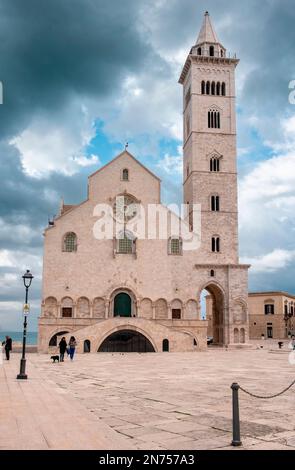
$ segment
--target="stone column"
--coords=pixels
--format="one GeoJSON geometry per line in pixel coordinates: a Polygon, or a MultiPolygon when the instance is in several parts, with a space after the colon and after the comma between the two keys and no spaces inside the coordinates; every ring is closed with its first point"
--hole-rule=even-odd
{"type": "Polygon", "coordinates": [[[172,307],[170,303],[167,304],[168,310],[168,319],[172,319],[172,307]]]}
{"type": "Polygon", "coordinates": [[[89,315],[90,313],[90,318],[93,318],[93,301],[89,301],[89,306],[90,310],[89,315]]]}
{"type": "Polygon", "coordinates": [[[105,319],[109,318],[109,313],[110,301],[108,298],[105,302],[105,319]]]}
{"type": "Polygon", "coordinates": [[[138,299],[136,299],[135,303],[136,307],[136,311],[134,312],[135,316],[136,317],[140,317],[140,300],[138,299]]]}
{"type": "Polygon", "coordinates": [[[152,317],[154,321],[156,318],[156,305],[153,301],[152,306],[152,312],[153,314],[152,317]]]}

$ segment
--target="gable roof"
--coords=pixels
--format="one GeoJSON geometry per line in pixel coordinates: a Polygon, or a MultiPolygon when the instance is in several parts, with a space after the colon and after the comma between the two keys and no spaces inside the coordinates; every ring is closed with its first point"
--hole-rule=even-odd
{"type": "Polygon", "coordinates": [[[131,153],[126,150],[125,150],[122,152],[114,158],[109,162],[100,168],[90,175],[89,176],[88,178],[91,178],[109,166],[115,161],[121,158],[122,156],[127,155],[133,160],[147,172],[156,179],[160,182],[161,182],[161,179],[145,166],[131,154],[131,153]]]}

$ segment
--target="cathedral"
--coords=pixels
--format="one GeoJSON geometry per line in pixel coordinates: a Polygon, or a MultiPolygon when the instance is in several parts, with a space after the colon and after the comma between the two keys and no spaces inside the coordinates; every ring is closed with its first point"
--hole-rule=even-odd
{"type": "Polygon", "coordinates": [[[249,338],[248,301],[248,265],[239,264],[238,241],[237,166],[235,90],[235,70],[239,62],[235,56],[230,57],[216,34],[207,11],[196,43],[191,49],[182,70],[179,81],[183,88],[183,203],[188,207],[186,222],[192,234],[198,232],[198,243],[188,245],[175,228],[178,223],[170,223],[166,236],[138,236],[135,226],[140,225],[141,209],[148,214],[150,206],[157,207],[156,226],[163,214],[175,219],[161,202],[161,180],[126,150],[89,177],[87,199],[77,205],[61,204],[59,215],[51,222],[44,235],[43,286],[38,341],[39,353],[55,351],[61,337],[74,335],[80,353],[115,352],[196,352],[207,348],[207,338],[210,331],[214,344],[227,347],[244,347],[249,338]],[[201,319],[201,294],[205,289],[211,297],[211,318],[201,319]],[[119,221],[120,232],[102,219],[109,207],[112,221],[119,221]],[[199,207],[199,219],[194,217],[194,207],[199,207]]]}

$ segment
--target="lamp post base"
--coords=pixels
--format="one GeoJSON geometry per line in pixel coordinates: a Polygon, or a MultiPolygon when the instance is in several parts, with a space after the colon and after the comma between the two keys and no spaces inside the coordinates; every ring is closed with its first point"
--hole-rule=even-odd
{"type": "Polygon", "coordinates": [[[20,372],[17,376],[17,379],[26,380],[27,378],[27,374],[25,373],[26,367],[26,359],[24,359],[22,358],[20,362],[20,372]]]}
{"type": "Polygon", "coordinates": [[[26,380],[24,379],[27,379],[27,375],[25,374],[18,374],[17,377],[18,381],[20,379],[26,380]]]}
{"type": "Polygon", "coordinates": [[[231,445],[235,447],[238,447],[242,445],[242,442],[240,441],[232,441],[231,445]]]}

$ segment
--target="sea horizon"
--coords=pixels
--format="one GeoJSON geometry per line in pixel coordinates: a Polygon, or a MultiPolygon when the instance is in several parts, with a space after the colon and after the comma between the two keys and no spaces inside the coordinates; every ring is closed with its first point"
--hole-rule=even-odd
{"type": "MultiPolygon", "coordinates": [[[[13,342],[22,342],[23,338],[23,331],[22,331],[1,330],[0,333],[0,338],[1,342],[5,340],[5,336],[7,336],[11,337],[13,342]]],[[[38,332],[36,331],[28,331],[27,334],[27,344],[30,345],[37,345],[38,332]]]]}

